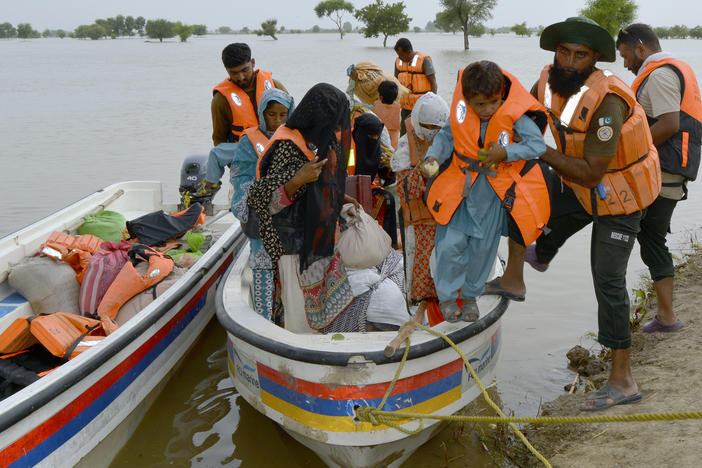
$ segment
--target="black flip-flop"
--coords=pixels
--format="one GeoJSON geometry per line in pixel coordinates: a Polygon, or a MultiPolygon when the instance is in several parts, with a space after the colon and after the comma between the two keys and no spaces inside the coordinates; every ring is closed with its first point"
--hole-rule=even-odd
{"type": "Polygon", "coordinates": [[[612,387],[607,384],[605,384],[597,391],[587,397],[586,402],[593,402],[595,406],[589,407],[581,405],[580,408],[581,411],[599,411],[604,410],[616,405],[629,404],[637,403],[642,400],[642,396],[640,392],[628,396],[612,387]]]}
{"type": "Polygon", "coordinates": [[[525,296],[521,295],[517,295],[505,290],[501,287],[499,282],[501,277],[498,277],[486,283],[486,287],[483,295],[496,295],[506,297],[506,298],[516,302],[525,302],[525,296]],[[492,289],[488,289],[489,286],[492,289]]]}

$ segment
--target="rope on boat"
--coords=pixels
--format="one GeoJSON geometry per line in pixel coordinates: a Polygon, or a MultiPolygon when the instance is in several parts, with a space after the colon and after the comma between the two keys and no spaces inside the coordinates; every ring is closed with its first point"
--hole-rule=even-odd
{"type": "Polygon", "coordinates": [[[573,423],[577,424],[611,422],[636,422],[693,419],[702,419],[702,412],[698,411],[688,412],[618,415],[539,417],[507,417],[491,399],[482,383],[466,357],[458,347],[448,336],[416,322],[407,322],[400,328],[403,328],[411,323],[429,333],[441,338],[453,348],[460,356],[471,375],[480,389],[483,397],[499,416],[443,415],[395,412],[382,410],[392,392],[406,361],[410,347],[410,341],[409,337],[405,340],[406,346],[401,362],[381,402],[378,407],[361,407],[356,409],[356,416],[358,420],[372,423],[374,426],[383,425],[394,428],[404,433],[411,435],[417,434],[423,430],[425,419],[458,422],[489,423],[507,423],[533,455],[541,461],[546,467],[552,468],[547,459],[536,450],[514,423],[551,424],[564,424],[573,423]],[[419,420],[419,427],[413,430],[407,429],[401,425],[413,420],[419,420]]]}

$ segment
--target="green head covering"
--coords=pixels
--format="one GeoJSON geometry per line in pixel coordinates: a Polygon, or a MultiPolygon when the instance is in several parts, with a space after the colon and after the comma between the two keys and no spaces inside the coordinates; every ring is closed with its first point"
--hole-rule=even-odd
{"type": "Polygon", "coordinates": [[[580,16],[567,18],[565,21],[553,24],[545,28],[542,33],[540,39],[540,47],[545,50],[555,51],[559,43],[572,43],[585,45],[602,54],[598,60],[606,62],[616,62],[616,54],[615,41],[608,31],[589,18],[580,16]]]}

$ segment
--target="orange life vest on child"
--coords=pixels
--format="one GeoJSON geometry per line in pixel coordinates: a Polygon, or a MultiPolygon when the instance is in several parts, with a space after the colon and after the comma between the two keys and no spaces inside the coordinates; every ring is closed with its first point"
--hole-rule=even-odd
{"type": "Polygon", "coordinates": [[[426,199],[430,213],[439,224],[447,225],[467,192],[475,181],[479,173],[485,174],[488,181],[520,229],[525,245],[531,244],[543,231],[550,217],[550,201],[547,185],[540,167],[535,160],[527,161],[501,162],[495,170],[481,166],[477,151],[494,143],[506,146],[514,141],[514,123],[527,112],[542,119],[545,131],[546,111],[512,75],[503,71],[507,93],[505,100],[488,122],[483,143],[479,141],[481,122],[478,116],[467,103],[463,95],[461,80],[463,69],[459,75],[452,102],[450,120],[454,143],[454,150],[451,158],[444,162],[438,175],[429,182],[426,199]]]}
{"type": "Polygon", "coordinates": [[[374,103],[373,113],[384,123],[389,135],[393,149],[397,150],[401,127],[400,123],[401,121],[401,106],[396,102],[392,104],[385,104],[379,100],[374,103]]]}
{"type": "Polygon", "coordinates": [[[415,52],[413,59],[409,62],[405,62],[398,57],[395,63],[395,67],[399,73],[397,77],[401,84],[410,90],[410,94],[404,97],[400,102],[402,108],[406,110],[412,110],[417,100],[424,94],[432,90],[431,83],[423,71],[423,65],[425,58],[430,58],[430,56],[423,54],[419,52],[415,52]]]}
{"type": "Polygon", "coordinates": [[[250,143],[259,159],[263,156],[266,147],[269,141],[268,137],[262,132],[258,126],[247,129],[242,133],[248,137],[250,143]]]}
{"type": "Polygon", "coordinates": [[[116,317],[122,305],[135,295],[156,284],[170,274],[174,266],[173,259],[150,247],[137,243],[129,252],[129,258],[107,290],[98,307],[97,315],[103,318],[107,317],[112,319],[116,317]],[[138,273],[135,267],[136,262],[141,261],[148,261],[148,269],[143,276],[138,273]]]}
{"type": "MultiPolygon", "coordinates": [[[[632,88],[637,98],[639,89],[655,69],[664,66],[670,67],[677,75],[680,81],[681,87],[680,120],[679,129],[677,133],[664,142],[657,146],[662,171],[682,175],[690,180],[695,180],[699,169],[701,155],[702,135],[702,102],[699,85],[692,69],[687,63],[671,58],[649,62],[632,83],[632,88]]],[[[657,119],[648,116],[649,125],[653,124],[657,119]]]]}
{"type": "Polygon", "coordinates": [[[223,81],[213,88],[213,93],[220,92],[227,100],[230,106],[232,114],[232,126],[233,142],[238,142],[245,129],[252,127],[258,127],[259,124],[256,109],[261,99],[261,95],[267,90],[275,87],[271,73],[263,70],[255,70],[256,90],[256,106],[254,106],[246,92],[228,78],[223,81]]]}
{"type": "Polygon", "coordinates": [[[307,143],[299,130],[291,129],[284,125],[281,125],[272,136],[265,147],[261,156],[259,156],[259,163],[257,166],[257,179],[261,179],[260,170],[260,164],[263,154],[264,156],[276,141],[283,140],[289,140],[295,144],[305,155],[309,161],[315,160],[316,154],[308,147],[307,143]]]}
{"type": "Polygon", "coordinates": [[[76,280],[81,283],[91,257],[95,253],[101,250],[100,246],[104,241],[98,237],[88,234],[76,236],[59,232],[53,232],[49,237],[45,243],[40,246],[39,252],[57,261],[62,261],[70,265],[76,273],[76,280]]]}
{"type": "Polygon", "coordinates": [[[579,92],[567,99],[551,91],[548,81],[551,65],[543,68],[538,85],[538,98],[550,112],[549,125],[556,141],[558,151],[571,157],[584,158],[585,140],[591,119],[607,94],[615,94],[623,99],[628,107],[628,116],[622,127],[616,155],[612,159],[601,181],[607,196],[604,200],[595,194],[595,190],[566,180],[585,210],[592,215],[592,199],[596,200],[597,216],[630,214],[648,207],[657,197],[661,187],[660,165],[657,151],[653,143],[646,117],[642,107],[638,104],[631,89],[611,72],[597,69],[588,78],[579,92]]]}

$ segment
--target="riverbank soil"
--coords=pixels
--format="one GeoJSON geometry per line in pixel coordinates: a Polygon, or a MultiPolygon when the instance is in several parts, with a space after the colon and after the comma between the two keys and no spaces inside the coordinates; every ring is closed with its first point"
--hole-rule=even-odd
{"type": "MultiPolygon", "coordinates": [[[[545,416],[580,415],[613,415],[702,411],[702,321],[700,317],[702,298],[702,247],[696,246],[695,253],[688,255],[676,269],[674,300],[674,311],[686,325],[677,332],[648,334],[638,331],[633,332],[632,355],[632,370],[644,400],[637,404],[617,406],[601,412],[580,412],[578,408],[585,399],[583,378],[574,395],[564,395],[542,406],[541,414],[545,416]]],[[[686,467],[695,468],[702,465],[702,419],[692,420],[594,424],[544,425],[528,428],[526,435],[532,443],[549,461],[554,467],[686,467]]],[[[597,388],[607,380],[609,363],[606,371],[588,378],[597,388]]],[[[520,465],[533,467],[542,465],[534,456],[527,456],[520,465]]],[[[647,322],[656,312],[655,296],[647,304],[647,322]]]]}

